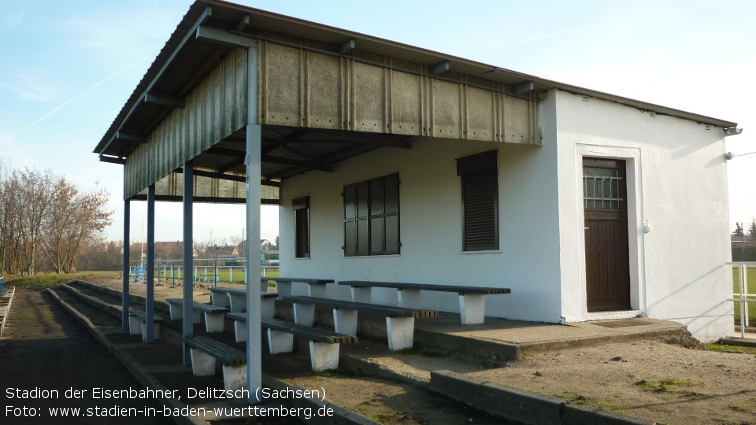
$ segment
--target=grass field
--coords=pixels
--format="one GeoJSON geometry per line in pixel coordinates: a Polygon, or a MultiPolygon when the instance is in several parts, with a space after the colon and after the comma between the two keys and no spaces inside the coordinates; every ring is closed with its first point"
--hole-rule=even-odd
{"type": "MultiPolygon", "coordinates": [[[[748,294],[756,294],[756,268],[747,268],[747,280],[748,286],[745,292],[748,294]]],[[[756,303],[750,303],[747,310],[748,312],[748,321],[750,326],[756,326],[756,303]]],[[[738,294],[739,292],[739,272],[737,269],[733,269],[733,293],[738,294]]],[[[740,322],[740,303],[735,302],[734,305],[735,311],[734,315],[736,324],[740,322]]],[[[756,299],[756,296],[747,297],[747,298],[756,299]]],[[[737,296],[733,297],[737,299],[737,296]]]]}
{"type": "MultiPolygon", "coordinates": [[[[240,268],[235,268],[231,271],[227,268],[218,267],[218,282],[221,283],[225,282],[244,283],[244,271],[240,268]]],[[[208,267],[206,274],[204,267],[198,267],[197,272],[197,280],[203,282],[213,282],[213,267],[208,267]]],[[[156,273],[156,278],[166,279],[172,282],[171,269],[161,270],[159,277],[156,273]]],[[[264,276],[275,277],[279,277],[279,269],[266,269],[264,276]]],[[[174,274],[176,281],[183,279],[183,269],[181,274],[175,269],[174,274]]]]}

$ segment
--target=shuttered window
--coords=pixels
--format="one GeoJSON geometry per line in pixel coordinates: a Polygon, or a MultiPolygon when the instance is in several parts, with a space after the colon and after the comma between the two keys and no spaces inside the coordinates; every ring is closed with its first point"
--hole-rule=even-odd
{"type": "Polygon", "coordinates": [[[492,250],[499,249],[498,224],[498,176],[496,150],[457,159],[457,174],[461,177],[463,209],[463,251],[492,250]]]}
{"type": "Polygon", "coordinates": [[[295,214],[295,252],[296,258],[310,258],[309,218],[309,214],[310,210],[309,205],[309,197],[300,197],[292,200],[293,207],[295,214]]]}
{"type": "Polygon", "coordinates": [[[344,186],[344,250],[345,256],[356,256],[398,254],[400,250],[399,221],[399,174],[390,175],[344,186]]]}

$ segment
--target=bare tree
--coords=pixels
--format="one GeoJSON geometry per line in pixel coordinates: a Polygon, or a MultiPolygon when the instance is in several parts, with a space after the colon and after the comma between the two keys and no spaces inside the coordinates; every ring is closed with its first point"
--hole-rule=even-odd
{"type": "Polygon", "coordinates": [[[108,193],[99,187],[89,193],[82,193],[62,177],[53,175],[49,170],[42,173],[28,169],[21,171],[4,172],[0,177],[0,217],[3,221],[0,225],[0,271],[7,271],[14,274],[26,273],[31,275],[42,269],[51,268],[59,273],[73,270],[76,257],[81,253],[84,244],[96,241],[106,226],[110,224],[112,212],[105,209],[108,193]]]}
{"type": "Polygon", "coordinates": [[[60,273],[73,271],[75,258],[80,254],[84,244],[99,242],[101,231],[112,222],[110,218],[112,211],[105,210],[109,193],[98,186],[90,193],[80,193],[78,189],[63,178],[55,181],[55,187],[43,229],[42,248],[48,260],[56,272],[60,273]]]}

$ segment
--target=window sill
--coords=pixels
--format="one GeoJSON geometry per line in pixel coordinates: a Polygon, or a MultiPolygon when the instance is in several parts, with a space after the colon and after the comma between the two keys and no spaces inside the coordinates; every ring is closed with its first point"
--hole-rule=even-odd
{"type": "Polygon", "coordinates": [[[500,254],[503,252],[500,250],[479,250],[477,251],[461,251],[460,254],[465,255],[474,255],[493,254],[500,254]]]}
{"type": "Polygon", "coordinates": [[[298,260],[311,260],[311,257],[296,257],[293,259],[298,260]]]}

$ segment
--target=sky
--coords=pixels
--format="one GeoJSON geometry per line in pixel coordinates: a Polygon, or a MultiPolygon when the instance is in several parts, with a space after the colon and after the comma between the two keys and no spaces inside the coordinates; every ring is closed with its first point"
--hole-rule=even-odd
{"type": "MultiPolygon", "coordinates": [[[[756,152],[756,125],[756,1],[644,1],[518,1],[500,0],[435,1],[237,0],[236,3],[421,47],[549,79],[739,123],[743,134],[726,138],[726,150],[736,155],[728,164],[730,222],[750,223],[756,216],[756,152]]],[[[107,239],[123,239],[123,166],[100,162],[93,150],[192,3],[186,0],[70,0],[16,0],[4,2],[0,22],[0,161],[14,169],[52,170],[86,191],[98,185],[109,190],[114,224],[105,231],[107,239]]],[[[194,240],[222,243],[242,238],[244,224],[244,206],[196,204],[194,220],[194,240]]],[[[156,203],[156,241],[182,240],[181,203],[156,203]]],[[[147,203],[134,201],[131,208],[131,241],[143,240],[147,203]]],[[[261,237],[272,240],[277,236],[278,218],[277,207],[264,207],[261,237]]]]}

